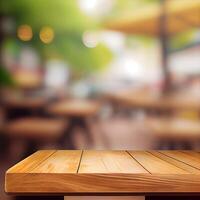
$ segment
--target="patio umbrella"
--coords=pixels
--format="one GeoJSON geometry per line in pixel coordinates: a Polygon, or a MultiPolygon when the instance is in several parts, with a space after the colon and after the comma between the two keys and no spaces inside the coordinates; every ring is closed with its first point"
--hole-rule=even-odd
{"type": "Polygon", "coordinates": [[[106,27],[109,29],[123,32],[129,34],[149,35],[155,37],[159,37],[161,43],[162,65],[163,72],[164,76],[164,91],[168,91],[171,85],[169,69],[168,70],[167,48],[168,44],[167,40],[169,36],[176,34],[195,27],[200,27],[200,0],[161,0],[161,5],[154,5],[138,10],[114,20],[106,22],[106,27]]]}
{"type": "MultiPolygon", "coordinates": [[[[162,4],[158,5],[150,5],[145,8],[137,10],[131,13],[114,20],[111,20],[106,23],[107,28],[126,33],[133,34],[140,34],[154,36],[159,36],[161,31],[160,30],[160,19],[163,14],[163,8],[162,4]]],[[[192,27],[200,27],[200,0],[165,0],[165,7],[166,25],[166,31],[168,35],[172,35],[186,30],[192,27]]]]}

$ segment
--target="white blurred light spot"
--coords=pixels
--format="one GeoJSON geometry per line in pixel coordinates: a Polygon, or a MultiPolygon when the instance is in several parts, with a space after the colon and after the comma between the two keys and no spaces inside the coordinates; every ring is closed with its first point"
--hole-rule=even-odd
{"type": "Polygon", "coordinates": [[[92,32],[87,31],[83,33],[83,35],[82,39],[85,46],[89,48],[95,48],[98,44],[99,40],[98,42],[98,37],[97,33],[93,32],[92,32]]]}
{"type": "Polygon", "coordinates": [[[94,17],[97,16],[97,17],[99,16],[103,16],[107,14],[111,9],[113,5],[114,1],[115,0],[78,0],[79,5],[81,10],[86,13],[86,14],[94,17]]]}
{"type": "Polygon", "coordinates": [[[79,0],[79,4],[81,9],[86,12],[88,13],[93,12],[96,8],[98,4],[98,1],[100,0],[79,0]]]}
{"type": "Polygon", "coordinates": [[[121,33],[112,31],[102,31],[100,35],[100,38],[101,42],[105,43],[113,52],[113,53],[117,53],[117,54],[122,52],[125,47],[125,35],[121,33]]]}
{"type": "Polygon", "coordinates": [[[133,55],[129,54],[126,54],[122,56],[118,61],[116,69],[115,69],[116,71],[114,72],[117,79],[133,81],[140,78],[142,74],[142,68],[139,62],[138,62],[134,59],[133,55]]]}
{"type": "Polygon", "coordinates": [[[64,62],[57,60],[50,60],[52,61],[48,61],[46,65],[45,81],[45,85],[48,87],[56,88],[65,86],[67,83],[69,76],[69,72],[67,66],[64,62]]]}

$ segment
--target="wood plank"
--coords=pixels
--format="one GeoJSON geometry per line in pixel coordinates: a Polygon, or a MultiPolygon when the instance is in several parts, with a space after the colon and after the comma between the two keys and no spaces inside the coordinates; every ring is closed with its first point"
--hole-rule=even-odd
{"type": "Polygon", "coordinates": [[[7,173],[23,173],[28,172],[32,170],[48,158],[55,153],[55,150],[40,150],[42,151],[38,151],[25,159],[18,163],[7,171],[7,173]]]}
{"type": "Polygon", "coordinates": [[[159,157],[160,159],[164,160],[169,163],[174,165],[192,174],[200,174],[200,170],[197,169],[187,164],[177,160],[166,155],[161,152],[163,151],[148,151],[151,153],[155,156],[159,157]]]}
{"type": "Polygon", "coordinates": [[[59,150],[61,151],[56,151],[52,156],[47,159],[31,171],[31,173],[76,173],[78,169],[81,157],[82,151],[80,150],[67,150],[69,151],[63,150],[59,150]]]}
{"type": "Polygon", "coordinates": [[[152,175],[148,173],[146,174],[122,173],[80,173],[76,174],[70,173],[31,173],[23,174],[25,173],[11,174],[10,173],[6,175],[6,179],[5,192],[12,194],[28,194],[40,194],[64,194],[69,195],[72,193],[77,195],[85,193],[88,194],[92,194],[99,193],[116,195],[120,193],[127,194],[133,194],[139,195],[151,193],[182,193],[180,192],[189,193],[195,193],[200,192],[200,176],[195,174],[156,174],[152,175]]]}
{"type": "Polygon", "coordinates": [[[138,163],[125,151],[96,151],[88,150],[83,152],[83,154],[78,173],[149,173],[138,163]]]}
{"type": "Polygon", "coordinates": [[[132,156],[147,170],[152,174],[187,174],[190,173],[168,162],[157,157],[148,152],[142,151],[129,151],[132,156]]]}
{"type": "Polygon", "coordinates": [[[198,169],[200,169],[200,158],[199,153],[192,151],[191,152],[187,151],[163,151],[164,154],[178,160],[188,164],[189,165],[190,165],[198,169]]]}
{"type": "MultiPolygon", "coordinates": [[[[190,171],[180,168],[177,164],[178,161],[174,163],[161,159],[149,152],[129,151],[84,151],[81,155],[76,151],[69,151],[53,151],[48,156],[44,153],[49,151],[40,151],[28,158],[28,162],[24,161],[18,164],[10,170],[7,171],[5,179],[5,191],[10,194],[27,195],[33,194],[38,195],[56,194],[57,195],[71,195],[72,193],[76,195],[87,194],[91,194],[95,195],[96,193],[116,195],[120,194],[128,194],[137,195],[157,193],[157,194],[170,193],[200,193],[200,173],[189,173],[190,171]],[[78,161],[74,161],[79,157],[82,161],[77,165],[78,161]],[[150,173],[149,173],[140,165],[142,164],[150,173]],[[77,152],[78,156],[75,155],[77,152]]],[[[193,158],[192,152],[180,152],[193,158]]],[[[198,153],[194,152],[194,158],[198,157],[198,153]]],[[[173,154],[177,152],[172,151],[173,154]]]]}

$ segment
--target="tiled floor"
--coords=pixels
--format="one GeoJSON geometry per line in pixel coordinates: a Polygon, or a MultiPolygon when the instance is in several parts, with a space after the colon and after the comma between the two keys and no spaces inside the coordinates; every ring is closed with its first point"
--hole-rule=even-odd
{"type": "MultiPolygon", "coordinates": [[[[90,124],[92,131],[95,145],[91,147],[87,146],[84,138],[80,130],[77,130],[74,136],[74,140],[76,141],[77,148],[82,149],[82,148],[93,149],[148,149],[153,148],[154,140],[149,132],[145,128],[143,124],[142,120],[132,118],[122,117],[117,117],[109,119],[103,120],[98,123],[90,122],[90,124]]],[[[15,152],[18,150],[15,150],[13,154],[7,155],[2,159],[0,161],[0,200],[11,200],[4,192],[4,176],[6,169],[15,163],[18,159],[15,152]]],[[[144,198],[140,197],[67,197],[68,200],[87,200],[85,199],[91,200],[95,199],[96,200],[100,200],[107,199],[105,200],[122,199],[127,200],[131,199],[140,200],[144,198]]],[[[19,143],[16,148],[20,149],[21,145],[19,143]]]]}

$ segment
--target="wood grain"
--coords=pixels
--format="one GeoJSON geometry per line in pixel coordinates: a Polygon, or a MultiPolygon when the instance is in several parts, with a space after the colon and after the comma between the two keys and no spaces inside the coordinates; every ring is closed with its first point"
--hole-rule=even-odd
{"type": "Polygon", "coordinates": [[[41,163],[48,158],[54,153],[55,153],[55,150],[44,150],[42,151],[38,151],[25,159],[8,170],[7,173],[25,173],[29,172],[39,165],[41,163]]]}
{"type": "Polygon", "coordinates": [[[39,195],[54,194],[62,195],[74,193],[78,195],[85,193],[95,194],[100,193],[116,195],[119,193],[137,194],[137,195],[153,193],[159,194],[166,193],[200,193],[200,174],[196,164],[200,165],[199,153],[189,151],[185,152],[173,151],[168,151],[160,152],[152,151],[148,152],[144,151],[89,151],[91,150],[82,151],[78,150],[74,151],[61,150],[63,151],[39,151],[10,169],[6,173],[5,189],[7,193],[23,195],[35,194],[39,195]]]}
{"type": "Polygon", "coordinates": [[[79,151],[69,150],[67,151],[63,150],[59,150],[61,151],[57,151],[51,156],[42,163],[32,170],[31,173],[76,173],[78,169],[79,164],[81,157],[82,152],[81,150],[79,151]]]}
{"type": "Polygon", "coordinates": [[[164,160],[169,163],[174,165],[190,173],[195,174],[200,174],[200,170],[197,169],[187,164],[177,160],[173,158],[166,155],[161,151],[157,152],[159,151],[151,151],[149,152],[156,156],[163,160],[164,160]]]}
{"type": "Polygon", "coordinates": [[[144,152],[136,151],[130,151],[130,153],[140,164],[144,166],[144,168],[148,170],[151,174],[188,174],[188,172],[166,161],[157,157],[152,154],[148,152],[142,151],[144,152]]]}
{"type": "Polygon", "coordinates": [[[79,173],[137,173],[148,173],[140,164],[133,159],[131,157],[127,152],[123,151],[96,151],[88,150],[83,152],[82,160],[80,166],[79,173]]]}
{"type": "Polygon", "coordinates": [[[169,156],[173,158],[188,164],[189,165],[194,167],[198,169],[200,169],[200,158],[199,153],[195,152],[192,152],[192,155],[191,152],[187,151],[188,152],[184,151],[163,151],[164,154],[169,156]]]}

